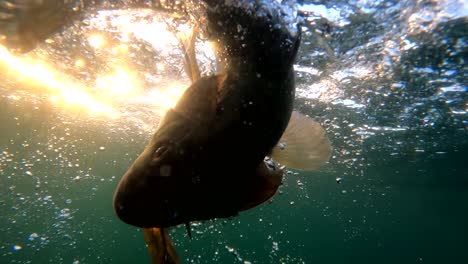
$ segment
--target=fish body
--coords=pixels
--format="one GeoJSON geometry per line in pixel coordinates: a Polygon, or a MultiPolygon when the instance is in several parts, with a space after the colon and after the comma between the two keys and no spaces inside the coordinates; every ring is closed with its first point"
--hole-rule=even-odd
{"type": "Polygon", "coordinates": [[[191,221],[228,217],[263,202],[272,196],[281,182],[279,173],[264,164],[264,159],[276,145],[287,126],[291,115],[295,89],[293,65],[300,42],[300,33],[297,28],[293,33],[282,26],[280,14],[252,14],[252,10],[242,6],[213,3],[208,3],[207,14],[207,31],[220,48],[219,52],[227,65],[223,74],[201,78],[189,87],[173,109],[167,112],[150,142],[123,177],[116,190],[114,198],[114,208],[120,219],[129,224],[141,227],[168,227],[191,221]]]}

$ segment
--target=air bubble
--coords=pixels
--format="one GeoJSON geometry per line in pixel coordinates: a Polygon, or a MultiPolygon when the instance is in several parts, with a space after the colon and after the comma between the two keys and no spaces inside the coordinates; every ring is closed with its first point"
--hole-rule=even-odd
{"type": "Polygon", "coordinates": [[[29,236],[28,240],[33,241],[37,238],[39,237],[37,233],[33,233],[29,236]]]}
{"type": "Polygon", "coordinates": [[[18,251],[22,249],[22,246],[20,245],[16,245],[14,246],[13,247],[13,251],[18,251]]]}
{"type": "Polygon", "coordinates": [[[58,215],[58,219],[63,220],[65,220],[71,218],[71,210],[67,208],[63,208],[65,209],[61,209],[58,215]]]}
{"type": "Polygon", "coordinates": [[[278,242],[272,242],[272,247],[273,251],[278,251],[279,249],[279,247],[278,242]]]}

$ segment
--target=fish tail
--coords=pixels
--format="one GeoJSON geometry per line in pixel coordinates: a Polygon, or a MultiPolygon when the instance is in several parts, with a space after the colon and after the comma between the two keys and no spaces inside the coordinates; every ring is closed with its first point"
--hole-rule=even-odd
{"type": "Polygon", "coordinates": [[[148,249],[152,259],[152,264],[179,264],[180,262],[168,233],[168,230],[164,228],[147,228],[143,229],[146,242],[148,249]]]}

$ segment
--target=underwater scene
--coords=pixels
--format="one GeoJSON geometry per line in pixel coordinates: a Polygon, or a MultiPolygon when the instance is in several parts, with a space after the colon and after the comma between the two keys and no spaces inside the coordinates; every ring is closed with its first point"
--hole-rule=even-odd
{"type": "MultiPolygon", "coordinates": [[[[306,172],[286,168],[282,184],[271,200],[232,217],[190,222],[191,239],[184,225],[173,226],[168,231],[182,263],[468,263],[468,95],[468,2],[462,0],[342,1],[318,1],[296,0],[294,9],[303,35],[294,66],[296,85],[294,109],[314,119],[324,128],[332,146],[332,154],[328,163],[316,171],[306,172]]],[[[0,44],[21,20],[30,20],[28,28],[46,20],[42,37],[26,41],[23,51],[14,50],[16,43],[0,47],[0,263],[152,263],[142,229],[123,223],[113,211],[113,195],[121,178],[149,142],[165,112],[174,105],[192,81],[184,68],[184,53],[179,42],[194,32],[190,21],[197,20],[202,24],[204,20],[196,15],[187,19],[158,8],[185,1],[12,1],[2,0],[0,4],[0,44]],[[25,16],[19,11],[30,2],[40,6],[25,16]]],[[[218,68],[214,47],[202,35],[195,39],[196,57],[202,77],[215,74],[218,68]]],[[[292,1],[258,0],[266,4],[292,1]]]]}

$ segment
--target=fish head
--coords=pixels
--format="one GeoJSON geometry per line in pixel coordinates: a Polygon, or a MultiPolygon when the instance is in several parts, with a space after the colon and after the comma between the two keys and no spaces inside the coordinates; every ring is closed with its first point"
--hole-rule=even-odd
{"type": "Polygon", "coordinates": [[[179,132],[169,133],[171,131],[163,129],[158,130],[152,141],[147,146],[124,175],[118,185],[114,194],[113,206],[116,214],[122,221],[128,224],[144,228],[149,227],[167,227],[179,224],[185,222],[185,218],[180,213],[182,200],[189,186],[186,182],[185,177],[180,175],[187,175],[184,170],[187,166],[180,165],[184,160],[184,155],[181,150],[181,143],[174,143],[174,138],[177,138],[179,132]]]}

